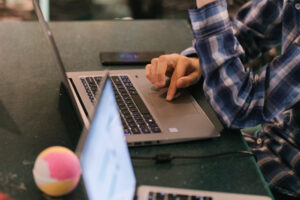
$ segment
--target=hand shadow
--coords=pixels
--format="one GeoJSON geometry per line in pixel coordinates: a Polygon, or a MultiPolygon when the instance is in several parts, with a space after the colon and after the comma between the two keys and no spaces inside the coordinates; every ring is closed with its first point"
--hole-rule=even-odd
{"type": "MultiPolygon", "coordinates": [[[[159,97],[165,99],[166,99],[168,91],[168,87],[169,89],[171,79],[170,78],[166,78],[166,81],[165,86],[158,88],[157,89],[154,85],[151,87],[152,91],[158,92],[159,93],[159,97]]],[[[179,99],[177,98],[181,97],[184,92],[182,91],[185,89],[177,88],[176,92],[171,102],[174,103],[174,100],[179,99]]]]}

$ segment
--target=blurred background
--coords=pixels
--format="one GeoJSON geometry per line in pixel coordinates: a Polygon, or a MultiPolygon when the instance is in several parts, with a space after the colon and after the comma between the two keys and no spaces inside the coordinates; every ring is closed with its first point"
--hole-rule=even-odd
{"type": "MultiPolygon", "coordinates": [[[[180,18],[188,19],[187,9],[195,7],[195,0],[40,0],[41,7],[46,9],[51,21],[78,20],[103,20],[131,18],[136,19],[152,19],[169,18],[173,19],[180,18]]],[[[33,12],[32,0],[0,0],[0,20],[13,21],[34,20],[35,16],[33,12]]],[[[229,8],[233,10],[247,0],[228,0],[229,8]]]]}
{"type": "MultiPolygon", "coordinates": [[[[48,9],[50,20],[58,21],[65,20],[98,20],[119,19],[126,18],[143,19],[166,18],[188,18],[186,10],[193,7],[195,4],[195,0],[40,0],[41,6],[46,5],[48,9]]],[[[32,0],[0,0],[0,20],[12,21],[31,20],[35,19],[33,11],[32,0]]]]}
{"type": "MultiPolygon", "coordinates": [[[[188,14],[187,10],[195,7],[196,0],[39,0],[46,19],[53,21],[91,20],[95,20],[142,19],[184,19],[189,20],[188,14]]],[[[32,0],[0,0],[0,21],[31,21],[36,19],[33,9],[32,0]]],[[[257,69],[275,57],[280,52],[280,48],[274,48],[267,52],[260,58],[248,64],[248,66],[255,66],[257,69]]],[[[233,17],[237,9],[249,0],[227,0],[229,13],[231,17],[233,17]]]]}

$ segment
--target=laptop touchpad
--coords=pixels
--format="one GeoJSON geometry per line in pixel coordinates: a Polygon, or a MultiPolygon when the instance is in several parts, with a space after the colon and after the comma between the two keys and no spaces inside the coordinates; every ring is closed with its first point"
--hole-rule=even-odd
{"type": "Polygon", "coordinates": [[[156,89],[153,88],[150,94],[148,96],[147,94],[147,99],[150,99],[152,106],[151,110],[152,109],[156,110],[156,112],[158,112],[160,116],[167,116],[174,115],[176,112],[180,115],[188,114],[187,115],[198,113],[193,104],[195,102],[194,101],[190,95],[184,90],[180,90],[176,93],[175,98],[171,101],[167,101],[166,98],[167,92],[167,88],[156,89]]]}

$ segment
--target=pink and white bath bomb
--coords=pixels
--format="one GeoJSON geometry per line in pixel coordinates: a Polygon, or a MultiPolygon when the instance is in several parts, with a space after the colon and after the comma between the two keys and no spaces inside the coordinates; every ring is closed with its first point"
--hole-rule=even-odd
{"type": "Polygon", "coordinates": [[[77,185],[80,179],[81,172],[80,163],[76,155],[72,151],[67,148],[60,146],[54,146],[46,149],[41,152],[36,158],[33,170],[33,174],[34,180],[38,188],[43,192],[51,196],[60,196],[65,195],[71,192],[77,185]]]}

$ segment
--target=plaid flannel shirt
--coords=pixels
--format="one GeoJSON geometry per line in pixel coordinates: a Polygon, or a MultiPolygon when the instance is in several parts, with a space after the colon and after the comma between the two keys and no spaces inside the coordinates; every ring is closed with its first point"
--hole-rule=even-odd
{"type": "MultiPolygon", "coordinates": [[[[231,21],[228,15],[226,0],[218,0],[199,9],[193,9],[189,10],[194,36],[194,45],[203,69],[204,82],[203,87],[206,97],[218,116],[225,126],[233,128],[239,128],[252,127],[262,123],[262,130],[258,131],[254,137],[245,139],[256,156],[259,165],[271,189],[278,189],[282,192],[293,195],[300,195],[300,60],[300,0],[255,0],[247,2],[238,12],[235,19],[231,21]],[[282,50],[281,54],[271,62],[266,65],[255,74],[250,67],[245,69],[243,63],[246,58],[254,59],[270,48],[281,43],[282,50]]],[[[192,48],[183,53],[193,53],[192,48]]]]}

